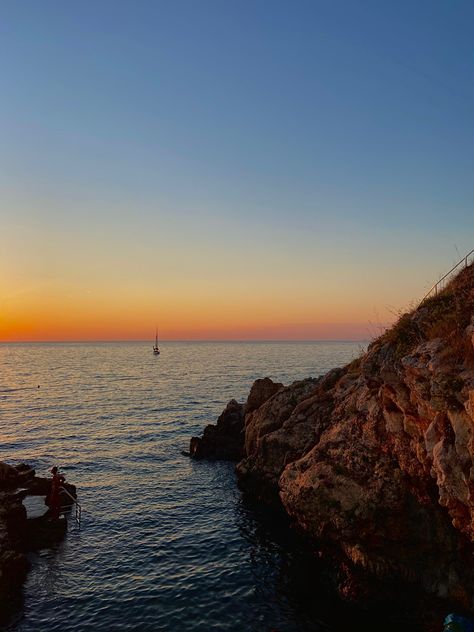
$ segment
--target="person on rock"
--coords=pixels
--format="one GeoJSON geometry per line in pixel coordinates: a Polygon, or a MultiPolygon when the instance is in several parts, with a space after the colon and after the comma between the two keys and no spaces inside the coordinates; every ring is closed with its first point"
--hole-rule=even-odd
{"type": "Polygon", "coordinates": [[[58,519],[60,515],[60,510],[61,506],[60,499],[60,489],[62,485],[65,481],[65,477],[59,473],[58,469],[55,465],[51,470],[52,475],[51,488],[48,500],[48,504],[50,508],[51,516],[52,519],[58,519]]]}

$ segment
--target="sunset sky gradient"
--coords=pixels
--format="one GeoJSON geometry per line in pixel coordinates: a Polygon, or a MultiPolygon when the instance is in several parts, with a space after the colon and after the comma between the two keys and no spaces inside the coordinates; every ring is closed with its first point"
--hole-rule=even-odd
{"type": "Polygon", "coordinates": [[[443,272],[474,246],[474,92],[473,3],[468,1],[241,1],[200,0],[63,2],[4,1],[0,10],[0,341],[35,340],[153,339],[156,323],[163,339],[367,339],[422,295],[443,272]]]}

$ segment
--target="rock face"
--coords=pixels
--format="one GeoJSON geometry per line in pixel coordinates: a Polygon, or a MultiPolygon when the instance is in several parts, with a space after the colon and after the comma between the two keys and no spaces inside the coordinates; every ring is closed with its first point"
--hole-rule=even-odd
{"type": "Polygon", "coordinates": [[[246,403],[245,410],[246,415],[250,415],[255,410],[261,406],[276,393],[283,388],[283,384],[274,382],[270,378],[266,377],[265,378],[256,380],[252,386],[246,403]]]}
{"type": "Polygon", "coordinates": [[[319,379],[309,379],[281,388],[257,409],[247,414],[245,422],[245,457],[237,466],[240,487],[264,501],[274,501],[273,495],[278,492],[278,480],[285,466],[304,454],[317,440],[326,422],[328,409],[332,407],[332,401],[324,395],[340,370],[336,370],[319,379]],[[317,411],[312,411],[312,406],[317,401],[317,411]]]}
{"type": "Polygon", "coordinates": [[[253,411],[260,406],[269,398],[284,386],[279,383],[274,383],[270,378],[265,378],[256,381],[253,385],[246,404],[241,404],[234,400],[230,401],[223,412],[219,417],[215,425],[209,424],[204,430],[202,437],[191,437],[189,454],[192,458],[201,459],[218,459],[236,461],[240,460],[245,454],[245,427],[248,419],[253,411]]]}
{"type": "Polygon", "coordinates": [[[473,596],[474,580],[473,548],[474,536],[474,266],[464,269],[445,290],[403,317],[389,330],[371,344],[363,357],[318,379],[309,379],[280,388],[263,402],[250,397],[245,416],[244,458],[236,466],[240,487],[262,501],[281,504],[298,528],[308,534],[319,547],[337,551],[337,556],[352,568],[380,578],[399,579],[474,610],[473,596]]]}

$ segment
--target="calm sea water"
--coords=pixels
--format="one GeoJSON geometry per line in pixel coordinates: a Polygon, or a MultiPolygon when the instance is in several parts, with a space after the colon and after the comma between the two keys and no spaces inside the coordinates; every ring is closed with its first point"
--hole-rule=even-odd
{"type": "Polygon", "coordinates": [[[301,576],[307,559],[288,543],[288,534],[246,505],[236,487],[232,464],[195,462],[180,454],[188,448],[190,436],[200,434],[205,424],[214,422],[230,398],[244,401],[255,378],[268,376],[285,383],[323,373],[333,367],[345,364],[360,353],[359,343],[169,343],[163,343],[161,357],[152,356],[152,344],[137,343],[0,345],[0,460],[31,463],[40,475],[47,475],[52,464],[58,464],[71,482],[77,485],[83,512],[82,531],[72,532],[54,549],[31,555],[32,568],[26,584],[24,608],[9,629],[21,632],[153,630],[198,632],[210,630],[287,632],[340,629],[339,610],[317,582],[308,588],[301,576]]]}

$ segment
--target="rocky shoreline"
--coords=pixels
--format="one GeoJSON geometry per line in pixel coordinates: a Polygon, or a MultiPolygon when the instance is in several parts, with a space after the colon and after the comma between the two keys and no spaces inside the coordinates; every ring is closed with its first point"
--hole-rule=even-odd
{"type": "Polygon", "coordinates": [[[261,503],[281,507],[298,530],[306,535],[321,552],[332,552],[338,572],[338,589],[345,598],[357,599],[377,582],[396,582],[400,586],[420,590],[467,613],[474,613],[474,266],[466,267],[443,291],[423,302],[418,308],[402,316],[395,325],[371,344],[364,356],[319,378],[312,378],[284,386],[266,378],[253,383],[246,405],[231,401],[214,426],[207,426],[202,438],[191,438],[190,455],[195,458],[229,458],[236,461],[238,484],[245,493],[261,503]]]}
{"type": "MultiPolygon", "coordinates": [[[[44,513],[36,517],[29,517],[23,501],[28,496],[48,497],[51,489],[51,479],[36,476],[34,470],[26,464],[12,466],[0,461],[0,624],[3,624],[21,603],[21,590],[29,569],[29,563],[25,553],[49,546],[65,536],[66,519],[51,520],[46,505],[44,513]]],[[[76,486],[65,483],[65,487],[72,496],[76,497],[76,486]]],[[[63,505],[69,504],[64,497],[63,505]]]]}

